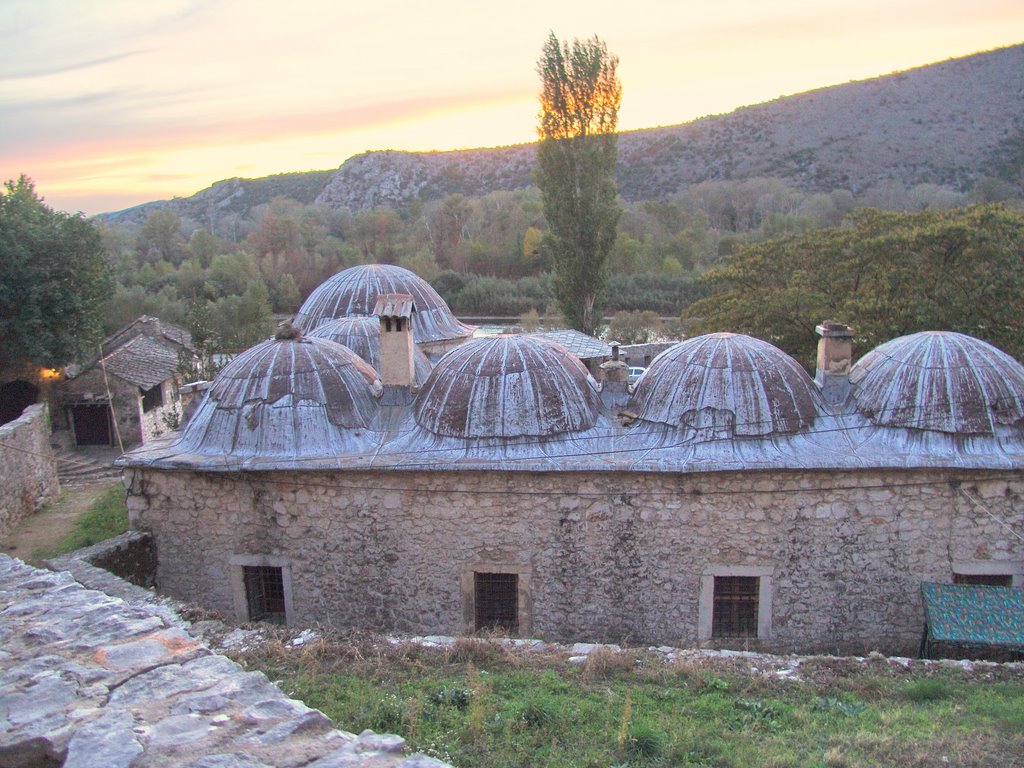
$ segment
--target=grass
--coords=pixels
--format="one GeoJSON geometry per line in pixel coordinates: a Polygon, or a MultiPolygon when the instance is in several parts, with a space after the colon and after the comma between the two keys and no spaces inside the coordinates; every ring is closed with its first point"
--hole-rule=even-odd
{"type": "Polygon", "coordinates": [[[121,534],[128,530],[128,517],[123,484],[117,482],[102,493],[76,521],[72,530],[59,541],[56,545],[34,553],[33,558],[39,560],[52,558],[105,540],[121,534]]]}
{"type": "Polygon", "coordinates": [[[568,665],[564,656],[512,654],[492,643],[480,643],[481,651],[469,654],[465,643],[451,651],[398,647],[348,638],[293,651],[274,645],[239,659],[251,669],[261,669],[292,695],[325,712],[347,731],[367,729],[399,733],[412,748],[464,768],[655,766],[861,768],[872,766],[1024,766],[1024,671],[1005,666],[982,673],[920,665],[910,670],[880,662],[854,668],[836,659],[802,665],[800,682],[738,672],[725,661],[668,664],[636,651],[597,661],[592,667],[568,665]]]}

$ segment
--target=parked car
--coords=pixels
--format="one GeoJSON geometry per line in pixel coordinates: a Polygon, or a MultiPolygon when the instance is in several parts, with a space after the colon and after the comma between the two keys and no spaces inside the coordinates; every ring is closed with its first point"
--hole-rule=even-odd
{"type": "Polygon", "coordinates": [[[628,384],[635,384],[641,376],[648,370],[644,367],[629,366],[628,369],[628,384]]]}

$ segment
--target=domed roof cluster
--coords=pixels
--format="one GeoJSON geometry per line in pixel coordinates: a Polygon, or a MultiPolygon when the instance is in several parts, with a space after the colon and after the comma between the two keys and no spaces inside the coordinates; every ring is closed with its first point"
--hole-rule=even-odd
{"type": "Polygon", "coordinates": [[[750,336],[728,333],[716,333],[690,339],[673,346],[655,359],[638,383],[629,407],[641,420],[686,428],[723,428],[738,436],[759,436],[794,433],[813,424],[819,412],[819,402],[814,383],[800,365],[776,347],[750,336]]]}
{"type": "Polygon", "coordinates": [[[961,434],[995,434],[998,425],[1018,425],[1024,418],[1024,366],[986,342],[959,333],[947,332],[923,332],[898,338],[881,345],[862,357],[851,369],[850,379],[857,408],[878,425],[961,434]]]}
{"type": "Polygon", "coordinates": [[[372,315],[378,297],[387,294],[407,294],[412,296],[417,310],[413,330],[415,342],[422,343],[462,339],[472,335],[473,329],[457,320],[439,294],[425,281],[407,269],[393,265],[368,264],[348,268],[328,279],[314,290],[300,308],[295,318],[296,325],[308,334],[320,325],[338,317],[372,315]]]}
{"type": "Polygon", "coordinates": [[[376,317],[355,316],[324,321],[307,337],[286,334],[245,351],[219,374],[198,412],[186,426],[173,452],[209,457],[207,465],[234,455],[269,466],[278,458],[360,466],[507,466],[511,456],[516,467],[680,470],[828,466],[989,466],[994,452],[1024,467],[1024,365],[983,341],[951,332],[919,333],[895,339],[865,354],[850,370],[848,396],[826,404],[817,385],[797,362],[769,343],[742,334],[716,333],[679,342],[653,360],[624,407],[638,425],[618,428],[613,421],[624,401],[610,389],[604,395],[578,358],[558,344],[540,337],[504,335],[473,339],[449,351],[433,368],[416,349],[416,381],[420,391],[378,400],[382,388],[373,366],[381,367],[380,324],[376,317]],[[549,448],[560,437],[558,452],[549,448]]]}
{"type": "MultiPolygon", "coordinates": [[[[349,348],[376,370],[379,375],[381,371],[381,354],[380,321],[375,317],[352,316],[339,318],[322,323],[309,333],[309,338],[321,338],[330,340],[349,348]]],[[[418,347],[414,347],[414,384],[421,386],[427,379],[431,371],[431,365],[427,357],[418,347]]]]}
{"type": "Polygon", "coordinates": [[[437,364],[415,403],[415,420],[419,426],[438,436],[461,438],[513,438],[529,436],[541,438],[589,429],[598,418],[599,397],[596,384],[580,361],[559,345],[536,337],[503,335],[472,340],[450,352],[437,364]]]}
{"type": "Polygon", "coordinates": [[[314,338],[281,338],[263,342],[240,354],[218,374],[202,405],[185,427],[181,441],[182,447],[197,453],[272,456],[293,456],[299,453],[318,455],[351,451],[369,440],[363,433],[373,425],[381,386],[373,368],[349,349],[333,342],[314,338]]]}

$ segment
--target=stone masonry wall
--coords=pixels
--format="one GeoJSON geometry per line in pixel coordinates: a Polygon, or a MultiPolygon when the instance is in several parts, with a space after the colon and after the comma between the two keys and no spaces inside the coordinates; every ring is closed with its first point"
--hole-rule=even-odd
{"type": "Polygon", "coordinates": [[[326,715],[286,696],[260,673],[249,673],[225,657],[213,654],[178,623],[141,606],[80,586],[68,574],[36,570],[19,561],[0,554],[0,765],[6,768],[44,768],[60,766],[94,768],[236,766],[240,768],[445,768],[445,764],[423,755],[404,756],[404,739],[365,731],[358,736],[337,730],[326,715]]]}
{"type": "Polygon", "coordinates": [[[199,473],[129,469],[129,507],[134,526],[153,532],[158,547],[158,588],[174,596],[198,601],[229,616],[244,618],[244,601],[238,602],[240,562],[286,566],[291,584],[290,621],[430,634],[457,634],[468,630],[464,578],[475,570],[513,570],[525,576],[524,633],[560,640],[628,641],[686,646],[697,644],[701,577],[721,567],[746,567],[771,577],[771,633],[748,646],[764,650],[915,652],[923,623],[920,582],[949,582],[956,564],[986,562],[1020,570],[1024,546],[1006,527],[1024,532],[1024,478],[1013,472],[874,471],[846,472],[759,472],[680,475],[648,473],[350,472],[199,473]]]}
{"type": "Polygon", "coordinates": [[[0,537],[4,535],[22,519],[33,513],[55,498],[59,490],[56,460],[49,443],[50,426],[47,407],[43,404],[36,404],[26,408],[19,418],[0,427],[0,537]]]}

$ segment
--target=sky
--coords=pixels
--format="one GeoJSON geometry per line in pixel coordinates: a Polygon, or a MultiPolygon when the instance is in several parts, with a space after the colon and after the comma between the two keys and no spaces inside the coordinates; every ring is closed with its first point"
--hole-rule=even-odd
{"type": "Polygon", "coordinates": [[[190,195],[221,179],[339,167],[350,156],[372,150],[443,150],[516,144],[535,140],[539,82],[534,66],[550,32],[562,39],[600,37],[618,58],[623,94],[619,130],[672,125],[820,87],[872,77],[1024,41],[1024,1],[1016,0],[638,0],[627,2],[564,0],[438,0],[411,2],[389,0],[0,0],[0,180],[27,174],[50,207],[92,215],[159,199],[190,195]]]}

